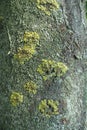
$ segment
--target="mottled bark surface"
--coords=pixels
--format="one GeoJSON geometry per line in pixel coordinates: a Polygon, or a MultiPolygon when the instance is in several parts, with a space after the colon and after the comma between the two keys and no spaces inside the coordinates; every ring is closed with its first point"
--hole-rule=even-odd
{"type": "Polygon", "coordinates": [[[0,99],[1,104],[0,109],[0,129],[3,130],[87,130],[87,87],[87,61],[86,28],[86,22],[84,8],[84,4],[79,0],[65,0],[59,1],[61,7],[57,10],[52,12],[50,16],[47,15],[42,11],[37,8],[35,0],[31,1],[25,0],[7,0],[7,2],[0,1],[0,14],[4,19],[0,23],[0,87],[1,94],[0,99]],[[17,51],[18,47],[23,46],[21,41],[23,37],[25,31],[34,31],[39,33],[40,37],[40,44],[36,47],[36,52],[30,60],[25,62],[25,64],[20,64],[14,60],[14,55],[17,51]],[[49,59],[57,61],[61,61],[67,65],[69,69],[67,73],[63,76],[59,78],[57,77],[54,79],[50,79],[44,82],[42,78],[37,72],[37,68],[40,63],[42,59],[49,59]],[[42,116],[38,109],[38,105],[42,99],[53,99],[59,101],[59,114],[53,116],[49,118],[42,116]],[[28,95],[22,86],[29,80],[33,80],[39,87],[37,94],[33,96],[28,95]],[[21,92],[24,96],[24,102],[16,107],[12,106],[10,102],[10,96],[12,91],[16,91],[21,92]]]}

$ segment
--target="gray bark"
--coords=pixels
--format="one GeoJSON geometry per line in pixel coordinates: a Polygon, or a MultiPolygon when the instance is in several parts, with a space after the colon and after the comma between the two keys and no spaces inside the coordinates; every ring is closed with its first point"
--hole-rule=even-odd
{"type": "Polygon", "coordinates": [[[84,6],[85,2],[81,2],[80,0],[62,0],[60,3],[60,9],[52,12],[51,16],[47,16],[44,12],[38,10],[36,6],[35,2],[26,0],[7,0],[7,2],[1,1],[0,8],[0,15],[5,18],[0,22],[0,78],[1,90],[0,88],[1,93],[0,98],[1,102],[0,111],[1,109],[0,118],[0,129],[3,130],[63,130],[87,130],[87,87],[86,89],[87,83],[87,59],[86,30],[86,24],[85,11],[84,6]],[[13,55],[17,52],[18,47],[21,46],[21,38],[26,30],[29,31],[37,31],[40,35],[40,46],[37,47],[37,51],[35,55],[28,61],[25,64],[21,65],[14,61],[13,55]],[[47,59],[51,59],[56,61],[60,61],[66,64],[69,69],[65,76],[59,78],[55,78],[54,80],[50,79],[49,81],[43,81],[41,77],[36,70],[38,66],[43,58],[47,59]],[[59,102],[59,114],[50,118],[44,117],[41,115],[38,109],[38,105],[43,98],[58,100],[59,102]],[[41,88],[35,96],[31,97],[27,95],[23,88],[23,84],[28,80],[32,80],[36,82],[37,85],[41,88]],[[24,96],[24,100],[23,104],[17,107],[13,107],[10,102],[10,96],[12,91],[17,91],[22,92],[24,96]]]}

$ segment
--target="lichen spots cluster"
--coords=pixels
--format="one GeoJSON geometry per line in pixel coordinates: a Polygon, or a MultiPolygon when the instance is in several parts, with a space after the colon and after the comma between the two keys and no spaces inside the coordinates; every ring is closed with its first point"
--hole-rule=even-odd
{"type": "Polygon", "coordinates": [[[28,61],[31,57],[32,59],[32,57],[35,52],[35,47],[33,46],[24,45],[23,47],[19,48],[18,49],[18,53],[14,55],[14,59],[15,59],[21,64],[22,64],[26,61],[28,61]]]}
{"type": "Polygon", "coordinates": [[[25,31],[23,38],[24,46],[18,48],[18,52],[15,54],[14,55],[14,59],[16,59],[20,64],[24,64],[25,61],[27,61],[32,58],[32,57],[35,53],[36,51],[36,47],[39,43],[39,38],[40,40],[39,34],[35,32],[29,32],[25,31]]]}
{"type": "Polygon", "coordinates": [[[58,102],[51,99],[47,99],[49,100],[45,99],[41,101],[39,105],[39,110],[44,116],[49,117],[53,115],[55,115],[59,114],[58,109],[58,105],[59,103],[58,102]]]}
{"type": "Polygon", "coordinates": [[[31,94],[36,94],[37,92],[38,87],[37,87],[36,83],[32,82],[34,81],[30,81],[28,82],[24,85],[24,89],[31,94]]]}
{"type": "Polygon", "coordinates": [[[16,106],[23,102],[23,95],[21,93],[17,92],[12,92],[11,96],[10,97],[10,101],[13,106],[16,106]]]}
{"type": "Polygon", "coordinates": [[[49,60],[43,59],[42,62],[38,67],[37,72],[39,72],[41,76],[42,76],[44,80],[50,79],[51,77],[55,77],[64,75],[68,69],[68,68],[65,64],[61,62],[57,62],[53,60],[49,60]]]}
{"type": "Polygon", "coordinates": [[[51,15],[51,11],[54,10],[58,9],[59,7],[59,3],[55,0],[37,0],[37,5],[38,9],[42,10],[45,14],[50,16],[51,15]]]}
{"type": "Polygon", "coordinates": [[[30,45],[35,43],[36,44],[40,43],[39,42],[40,37],[38,33],[36,32],[27,32],[27,30],[24,34],[23,40],[24,42],[29,44],[30,45]]]}

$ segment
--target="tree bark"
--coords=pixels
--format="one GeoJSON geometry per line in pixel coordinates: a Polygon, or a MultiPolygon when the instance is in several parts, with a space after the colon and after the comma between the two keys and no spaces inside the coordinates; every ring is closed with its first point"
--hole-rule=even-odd
{"type": "Polygon", "coordinates": [[[1,124],[0,126],[1,130],[61,130],[87,130],[87,109],[86,111],[87,105],[87,87],[86,89],[87,83],[87,61],[86,28],[85,7],[85,3],[80,0],[65,0],[59,1],[60,7],[56,11],[52,11],[50,16],[49,16],[39,9],[37,8],[36,1],[20,0],[7,0],[7,2],[1,1],[0,10],[0,15],[4,17],[0,21],[0,69],[1,99],[1,111],[0,120],[1,124]],[[38,32],[40,39],[39,44],[36,48],[36,53],[27,61],[23,65],[14,60],[14,56],[17,52],[19,47],[23,46],[23,40],[22,42],[23,36],[25,31],[38,32]],[[44,81],[37,71],[38,65],[41,64],[42,59],[48,59],[53,60],[57,62],[62,62],[67,65],[69,69],[64,76],[58,77],[44,81]],[[39,104],[43,99],[51,99],[59,101],[59,114],[50,117],[50,118],[44,116],[43,117],[38,108],[39,104]],[[23,87],[25,83],[30,80],[34,81],[39,87],[37,94],[33,96],[28,95],[23,87]],[[10,98],[12,91],[16,91],[22,93],[24,97],[24,102],[16,107],[11,105],[10,98]]]}

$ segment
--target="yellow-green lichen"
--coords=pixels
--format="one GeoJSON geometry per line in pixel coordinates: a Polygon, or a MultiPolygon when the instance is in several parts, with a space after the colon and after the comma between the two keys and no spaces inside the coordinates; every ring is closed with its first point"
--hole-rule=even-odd
{"type": "Polygon", "coordinates": [[[13,106],[16,106],[23,102],[23,95],[20,93],[16,92],[12,92],[11,96],[10,97],[10,101],[13,106]]]}
{"type": "Polygon", "coordinates": [[[55,62],[57,61],[43,59],[41,64],[39,65],[37,70],[43,78],[45,80],[46,80],[52,77],[61,76],[65,74],[68,69],[68,68],[64,63],[60,62],[55,62]]]}
{"type": "Polygon", "coordinates": [[[49,100],[45,99],[41,101],[39,105],[39,109],[41,113],[45,116],[50,117],[51,115],[55,115],[59,114],[58,105],[60,104],[58,102],[51,99],[47,99],[49,100]]]}
{"type": "Polygon", "coordinates": [[[14,59],[15,59],[21,63],[22,64],[26,61],[28,61],[31,57],[32,59],[32,57],[35,52],[35,45],[29,46],[30,45],[25,45],[22,47],[18,48],[18,53],[16,54],[14,54],[14,59]]]}
{"type": "Polygon", "coordinates": [[[51,11],[51,10],[55,10],[59,8],[59,3],[55,0],[37,0],[37,5],[38,9],[39,9],[45,12],[45,14],[49,15],[50,17],[51,11]]]}
{"type": "Polygon", "coordinates": [[[39,43],[39,40],[40,38],[38,33],[34,32],[28,32],[26,30],[23,37],[24,45],[25,46],[19,47],[17,51],[19,51],[15,54],[14,55],[14,60],[15,58],[18,62],[19,61],[20,64],[24,64],[24,62],[30,60],[28,59],[32,58],[33,54],[36,52],[35,48],[36,50],[36,45],[40,44],[39,43]]]}
{"type": "Polygon", "coordinates": [[[36,32],[27,32],[27,30],[24,34],[23,41],[26,43],[31,44],[29,45],[35,44],[35,45],[39,44],[39,40],[40,38],[38,33],[36,32]]]}
{"type": "Polygon", "coordinates": [[[33,81],[31,81],[27,82],[24,86],[25,90],[29,92],[31,94],[36,94],[37,92],[38,87],[37,86],[33,81]]]}

